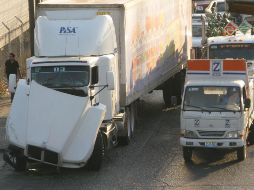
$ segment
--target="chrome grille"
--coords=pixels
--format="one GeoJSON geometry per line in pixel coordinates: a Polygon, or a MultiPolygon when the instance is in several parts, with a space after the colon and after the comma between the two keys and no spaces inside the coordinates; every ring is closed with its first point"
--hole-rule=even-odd
{"type": "Polygon", "coordinates": [[[225,133],[225,131],[204,131],[198,130],[199,135],[203,137],[223,137],[225,133]]]}

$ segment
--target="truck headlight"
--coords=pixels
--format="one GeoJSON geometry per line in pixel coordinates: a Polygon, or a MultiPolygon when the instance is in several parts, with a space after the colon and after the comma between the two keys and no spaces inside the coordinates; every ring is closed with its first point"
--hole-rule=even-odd
{"type": "Polygon", "coordinates": [[[231,139],[236,138],[241,138],[242,136],[242,132],[240,131],[230,131],[226,134],[226,138],[233,138],[231,139]]]}
{"type": "Polygon", "coordinates": [[[198,138],[197,134],[193,131],[187,130],[181,130],[181,135],[186,138],[198,138]]]}

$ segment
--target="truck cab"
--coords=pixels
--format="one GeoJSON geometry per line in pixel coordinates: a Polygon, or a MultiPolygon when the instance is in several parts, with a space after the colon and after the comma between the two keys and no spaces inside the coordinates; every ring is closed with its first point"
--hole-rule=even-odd
{"type": "Polygon", "coordinates": [[[254,50],[254,36],[249,34],[244,35],[240,34],[241,35],[225,36],[220,36],[212,37],[208,38],[207,43],[207,58],[210,59],[243,59],[247,60],[248,70],[251,71],[253,70],[254,58],[253,52],[254,50]]]}
{"type": "Polygon", "coordinates": [[[107,15],[98,15],[94,14],[86,19],[64,19],[57,18],[57,14],[40,16],[36,19],[35,33],[35,55],[27,60],[27,79],[19,81],[7,124],[7,133],[10,145],[8,151],[5,155],[5,160],[17,170],[22,170],[26,168],[27,162],[31,160],[59,167],[79,168],[87,165],[94,170],[98,170],[100,167],[104,150],[117,144],[117,133],[119,129],[116,124],[115,118],[120,113],[118,92],[119,84],[115,79],[118,75],[118,58],[116,36],[113,21],[111,17],[107,15]],[[15,157],[16,162],[12,162],[12,157],[15,157]]]}
{"type": "Polygon", "coordinates": [[[253,78],[248,75],[246,60],[229,60],[190,60],[188,63],[188,67],[187,76],[184,89],[183,100],[181,108],[181,135],[180,142],[183,147],[183,156],[186,162],[191,161],[193,149],[198,148],[231,149],[237,150],[237,155],[239,160],[244,160],[246,157],[246,152],[247,138],[251,130],[252,124],[253,98],[253,78]]]}

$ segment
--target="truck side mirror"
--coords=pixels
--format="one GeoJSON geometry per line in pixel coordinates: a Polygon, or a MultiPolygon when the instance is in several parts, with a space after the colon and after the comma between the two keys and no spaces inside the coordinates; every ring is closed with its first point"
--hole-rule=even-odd
{"type": "Polygon", "coordinates": [[[16,81],[16,74],[10,74],[9,76],[8,91],[11,93],[15,93],[16,87],[17,86],[16,81]]]}
{"type": "Polygon", "coordinates": [[[248,97],[246,100],[245,98],[244,105],[245,108],[250,108],[251,104],[251,101],[248,97]]]}
{"type": "Polygon", "coordinates": [[[108,71],[106,74],[107,83],[109,91],[110,90],[114,90],[115,88],[114,75],[112,71],[108,71]]]}

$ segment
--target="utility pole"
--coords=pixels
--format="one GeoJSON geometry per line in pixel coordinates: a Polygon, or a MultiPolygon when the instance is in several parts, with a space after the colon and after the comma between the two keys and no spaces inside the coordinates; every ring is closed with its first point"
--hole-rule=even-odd
{"type": "Polygon", "coordinates": [[[34,54],[34,36],[35,20],[35,11],[38,3],[42,1],[40,0],[28,0],[29,16],[29,21],[30,29],[29,27],[30,35],[30,40],[31,52],[31,56],[35,55],[34,54]]]}
{"type": "Polygon", "coordinates": [[[35,21],[34,15],[35,17],[34,11],[35,13],[34,8],[34,0],[28,0],[29,16],[29,24],[30,28],[29,26],[30,40],[31,56],[35,55],[34,54],[34,29],[35,23],[34,19],[35,21]]]}

